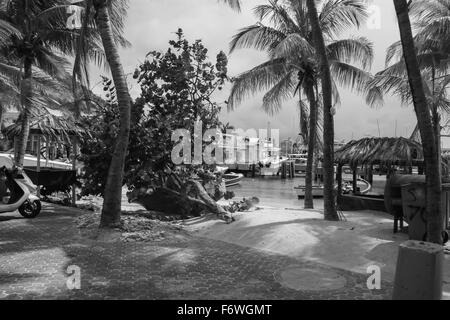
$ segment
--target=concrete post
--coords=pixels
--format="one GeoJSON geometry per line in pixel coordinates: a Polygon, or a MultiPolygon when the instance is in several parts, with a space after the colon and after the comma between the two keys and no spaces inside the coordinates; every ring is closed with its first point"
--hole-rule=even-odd
{"type": "Polygon", "coordinates": [[[394,286],[393,300],[440,300],[442,296],[443,266],[444,253],[443,246],[426,242],[410,240],[400,245],[397,263],[394,286]]]}

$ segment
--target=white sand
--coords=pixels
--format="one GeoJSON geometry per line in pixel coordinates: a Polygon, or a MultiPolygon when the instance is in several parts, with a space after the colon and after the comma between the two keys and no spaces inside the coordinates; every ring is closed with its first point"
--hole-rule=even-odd
{"type": "MultiPolygon", "coordinates": [[[[236,221],[229,225],[221,221],[213,219],[194,219],[186,222],[187,228],[199,236],[289,256],[296,259],[313,261],[326,265],[367,275],[367,266],[375,265],[380,266],[383,280],[394,281],[395,269],[399,244],[408,240],[408,235],[400,233],[393,235],[393,219],[387,214],[372,211],[354,212],[345,212],[348,222],[329,222],[323,220],[323,216],[319,211],[297,210],[279,210],[268,208],[254,212],[235,214],[236,221]]],[[[450,299],[450,258],[446,255],[444,270],[444,297],[450,299]]]]}

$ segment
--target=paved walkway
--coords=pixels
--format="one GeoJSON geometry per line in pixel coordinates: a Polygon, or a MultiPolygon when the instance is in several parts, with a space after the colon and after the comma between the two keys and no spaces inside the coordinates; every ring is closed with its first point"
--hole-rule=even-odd
{"type": "Polygon", "coordinates": [[[45,204],[41,215],[36,220],[24,220],[17,214],[0,215],[0,299],[384,299],[389,299],[392,291],[392,284],[383,282],[381,291],[369,291],[366,286],[367,276],[296,259],[287,256],[204,238],[196,237],[188,237],[183,241],[149,243],[135,242],[98,242],[81,237],[74,220],[82,211],[45,204]],[[336,274],[345,280],[345,287],[329,291],[299,291],[283,286],[276,280],[281,271],[295,266],[310,270],[322,270],[326,273],[336,274]],[[67,268],[74,265],[81,269],[81,290],[69,290],[67,286],[67,268]]]}

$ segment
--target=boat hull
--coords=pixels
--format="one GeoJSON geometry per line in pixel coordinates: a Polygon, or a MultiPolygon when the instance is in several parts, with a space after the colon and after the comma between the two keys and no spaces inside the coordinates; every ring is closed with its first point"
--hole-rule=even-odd
{"type": "MultiPolygon", "coordinates": [[[[362,179],[358,179],[358,186],[359,190],[357,193],[362,195],[366,194],[370,191],[372,187],[370,183],[362,179]]],[[[312,189],[313,197],[323,197],[324,186],[313,186],[313,191],[312,189]]],[[[298,198],[300,199],[305,197],[305,191],[306,187],[304,186],[299,186],[294,188],[296,191],[298,198]]],[[[347,189],[347,193],[350,193],[349,189],[348,191],[347,189]]]]}
{"type": "MultiPolygon", "coordinates": [[[[313,197],[318,198],[319,198],[323,197],[324,191],[323,193],[324,188],[322,187],[320,187],[314,186],[312,190],[313,197]]],[[[301,199],[305,197],[305,191],[306,187],[304,186],[301,186],[293,188],[296,190],[298,199],[301,199]]]]}
{"type": "Polygon", "coordinates": [[[225,174],[223,177],[225,181],[225,185],[226,187],[230,187],[238,185],[242,180],[244,176],[243,174],[237,174],[232,173],[228,174],[225,174]]]}

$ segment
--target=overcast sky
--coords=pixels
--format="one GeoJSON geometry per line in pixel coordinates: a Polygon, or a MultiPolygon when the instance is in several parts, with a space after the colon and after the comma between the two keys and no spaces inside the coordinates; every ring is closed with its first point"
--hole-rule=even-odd
{"type": "MultiPolygon", "coordinates": [[[[214,0],[130,0],[125,37],[132,43],[132,48],[120,51],[126,73],[132,73],[149,51],[167,49],[169,40],[174,39],[174,32],[180,27],[184,30],[186,37],[190,40],[202,39],[209,51],[211,60],[214,60],[217,53],[222,50],[228,53],[229,42],[238,29],[253,24],[257,21],[252,12],[255,5],[266,2],[262,0],[245,0],[241,13],[237,13],[214,0]]],[[[378,109],[371,109],[365,103],[363,98],[342,88],[340,92],[342,101],[335,118],[336,138],[348,140],[360,138],[369,135],[378,136],[380,127],[381,136],[394,136],[396,131],[398,136],[409,136],[416,123],[412,107],[401,106],[398,100],[387,97],[385,105],[378,109]]],[[[221,120],[243,129],[256,128],[265,128],[270,120],[271,127],[280,129],[281,138],[296,137],[299,131],[298,111],[294,100],[285,103],[281,112],[270,118],[261,110],[262,93],[246,101],[235,111],[228,113],[224,105],[221,120]]],[[[380,71],[384,66],[385,53],[388,46],[399,39],[399,33],[392,1],[380,0],[373,0],[373,4],[378,5],[381,9],[381,20],[380,29],[372,29],[365,26],[360,30],[351,31],[350,35],[366,36],[373,42],[376,56],[372,72],[380,71]]],[[[235,76],[266,60],[266,54],[253,50],[239,50],[229,56],[229,75],[235,76]]],[[[136,98],[139,94],[139,86],[130,83],[132,96],[136,98]]],[[[229,85],[224,93],[215,98],[219,102],[226,101],[229,85]]]]}

